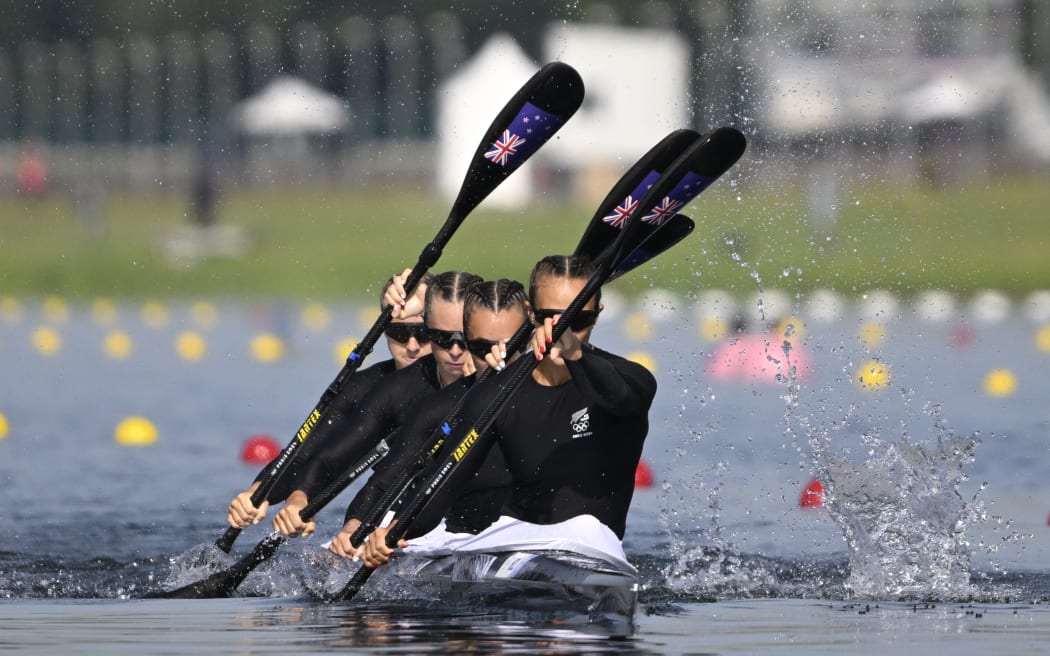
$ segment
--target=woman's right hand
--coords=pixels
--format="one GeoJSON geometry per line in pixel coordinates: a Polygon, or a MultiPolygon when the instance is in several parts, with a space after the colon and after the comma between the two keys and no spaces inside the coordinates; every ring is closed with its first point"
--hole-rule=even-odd
{"type": "Polygon", "coordinates": [[[264,501],[257,507],[251,504],[251,496],[260,484],[255,482],[249,489],[237,495],[228,506],[228,522],[231,527],[239,529],[256,524],[264,518],[267,512],[269,505],[268,501],[264,501]]]}
{"type": "Polygon", "coordinates": [[[275,530],[289,537],[305,537],[316,531],[316,524],[312,518],[308,521],[303,521],[301,517],[301,511],[308,503],[308,498],[304,492],[297,490],[285,501],[284,506],[274,519],[273,525],[275,530]]]}

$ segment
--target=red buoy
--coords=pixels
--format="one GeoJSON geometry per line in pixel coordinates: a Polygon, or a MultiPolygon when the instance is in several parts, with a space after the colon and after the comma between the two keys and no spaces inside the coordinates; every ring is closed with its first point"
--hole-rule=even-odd
{"type": "Polygon", "coordinates": [[[244,442],[241,452],[241,458],[243,462],[250,464],[264,464],[268,463],[278,456],[281,450],[279,444],[271,437],[267,435],[255,435],[250,437],[244,442]]]}
{"type": "Polygon", "coordinates": [[[647,488],[653,486],[653,475],[650,467],[645,462],[640,460],[636,468],[634,484],[636,488],[647,488]]]}
{"type": "Polygon", "coordinates": [[[822,483],[818,479],[814,479],[807,484],[803,490],[799,504],[803,508],[817,508],[822,507],[824,499],[825,493],[822,483]]]}
{"type": "Polygon", "coordinates": [[[976,335],[974,329],[968,325],[964,324],[960,324],[951,330],[949,340],[951,347],[956,348],[966,348],[974,345],[976,339],[976,335]]]}

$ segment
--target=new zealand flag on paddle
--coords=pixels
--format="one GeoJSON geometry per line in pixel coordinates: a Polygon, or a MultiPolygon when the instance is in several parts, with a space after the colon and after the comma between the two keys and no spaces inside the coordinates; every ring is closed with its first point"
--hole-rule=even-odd
{"type": "Polygon", "coordinates": [[[647,214],[640,219],[644,222],[658,226],[662,225],[680,209],[686,205],[713,182],[715,178],[700,175],[689,171],[678,184],[647,214]]]}
{"type": "Polygon", "coordinates": [[[513,170],[539,149],[560,127],[564,123],[564,119],[555,114],[544,111],[530,103],[526,102],[513,121],[502,132],[497,139],[484,154],[485,158],[502,167],[513,170]]]}
{"type": "Polygon", "coordinates": [[[640,200],[658,179],[660,175],[657,171],[651,171],[643,180],[609,215],[605,216],[602,220],[610,225],[611,227],[623,229],[626,220],[637,207],[640,200]]]}

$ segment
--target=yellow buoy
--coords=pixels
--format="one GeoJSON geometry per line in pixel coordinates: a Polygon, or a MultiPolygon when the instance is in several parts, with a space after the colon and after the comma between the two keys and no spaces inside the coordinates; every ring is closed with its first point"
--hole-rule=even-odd
{"type": "Polygon", "coordinates": [[[858,336],[863,346],[870,349],[880,346],[884,341],[886,333],[883,323],[869,321],[862,324],[859,330],[858,336]]]}
{"type": "Polygon", "coordinates": [[[718,342],[728,336],[730,329],[729,323],[720,317],[716,316],[707,316],[702,319],[699,326],[699,333],[702,338],[709,342],[718,342]]]}
{"type": "Polygon", "coordinates": [[[333,352],[336,361],[340,363],[345,362],[346,360],[357,344],[356,340],[350,337],[346,337],[339,340],[336,344],[333,352]]]}
{"type": "Polygon", "coordinates": [[[649,353],[638,351],[630,353],[626,357],[626,359],[641,365],[654,374],[656,373],[656,363],[654,358],[649,353]]]}
{"type": "Polygon", "coordinates": [[[791,316],[781,320],[774,329],[773,336],[782,341],[788,341],[794,344],[800,344],[805,335],[805,327],[803,321],[798,317],[791,316]]]}
{"type": "Polygon", "coordinates": [[[265,363],[271,363],[283,358],[285,351],[285,347],[283,341],[275,335],[267,333],[255,336],[250,343],[250,349],[252,357],[256,360],[265,363]]]}
{"type": "Polygon", "coordinates": [[[380,310],[378,308],[368,305],[360,310],[358,314],[358,320],[361,327],[366,330],[370,328],[378,318],[380,314],[380,310]]]}
{"type": "Polygon", "coordinates": [[[138,416],[131,416],[122,420],[117,426],[114,432],[114,438],[117,443],[124,446],[146,446],[155,443],[158,437],[157,429],[148,419],[138,416]]]}
{"type": "Polygon", "coordinates": [[[193,331],[184,331],[177,336],[175,343],[175,349],[177,354],[181,359],[189,361],[198,361],[202,359],[206,353],[207,349],[207,345],[205,339],[199,334],[193,331]]]}
{"type": "Polygon", "coordinates": [[[31,339],[34,349],[43,356],[51,356],[56,354],[62,349],[62,339],[59,333],[53,328],[47,326],[43,326],[36,329],[32,334],[31,339]]]}
{"type": "Polygon", "coordinates": [[[627,337],[636,341],[645,339],[651,336],[653,330],[651,321],[643,313],[635,312],[627,316],[624,325],[624,331],[627,337]]]}
{"type": "Polygon", "coordinates": [[[1038,350],[1044,353],[1050,353],[1050,325],[1046,325],[1036,332],[1035,342],[1038,350]]]}
{"type": "Polygon", "coordinates": [[[9,432],[9,424],[7,419],[3,413],[0,413],[0,440],[4,439],[8,436],[9,432]]]}
{"type": "Polygon", "coordinates": [[[61,297],[51,295],[45,298],[43,302],[42,308],[44,316],[47,320],[53,323],[60,324],[65,323],[69,317],[69,309],[67,303],[61,297]]]}
{"type": "Polygon", "coordinates": [[[862,389],[870,391],[878,391],[886,389],[890,385],[891,379],[889,368],[886,363],[876,360],[868,360],[860,365],[856,371],[855,378],[856,384],[862,389]]]}
{"type": "Polygon", "coordinates": [[[307,304],[301,312],[300,320],[305,327],[314,332],[320,332],[326,329],[330,325],[331,319],[330,313],[327,307],[321,303],[313,302],[307,304]]]}
{"type": "Polygon", "coordinates": [[[0,299],[0,316],[6,323],[15,324],[19,322],[23,315],[23,308],[17,298],[10,296],[5,296],[0,299]]]}
{"type": "Polygon", "coordinates": [[[147,301],[143,306],[141,310],[141,318],[146,325],[152,328],[160,328],[167,324],[168,318],[168,311],[165,305],[157,301],[147,301]]]}
{"type": "Polygon", "coordinates": [[[92,301],[91,310],[92,319],[95,323],[102,326],[112,325],[116,321],[117,315],[117,308],[114,302],[106,298],[97,298],[92,301]]]}
{"type": "Polygon", "coordinates": [[[127,358],[131,353],[133,349],[133,342],[129,335],[123,331],[119,330],[113,330],[106,335],[103,346],[106,354],[115,359],[121,360],[127,358]]]}
{"type": "Polygon", "coordinates": [[[1010,370],[1003,368],[999,368],[991,371],[985,376],[983,384],[984,390],[988,395],[996,397],[1004,397],[1012,395],[1017,390],[1018,382],[1016,377],[1010,370]]]}
{"type": "Polygon", "coordinates": [[[218,313],[217,309],[213,303],[206,301],[197,301],[192,304],[189,311],[191,319],[201,328],[210,328],[215,326],[218,321],[218,313]]]}

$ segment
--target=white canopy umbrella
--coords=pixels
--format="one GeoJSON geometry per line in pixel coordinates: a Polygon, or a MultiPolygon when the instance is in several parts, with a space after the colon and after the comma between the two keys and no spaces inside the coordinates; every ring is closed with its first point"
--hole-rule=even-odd
{"type": "Polygon", "coordinates": [[[341,99],[297,77],[282,75],[274,79],[258,93],[238,103],[233,110],[233,121],[235,126],[246,133],[254,135],[298,135],[331,133],[343,130],[349,122],[349,112],[341,99]]]}
{"type": "Polygon", "coordinates": [[[983,91],[959,74],[952,75],[944,74],[932,78],[902,97],[900,109],[904,119],[910,123],[920,123],[945,120],[966,119],[974,117],[986,110],[997,94],[983,91]]]}

